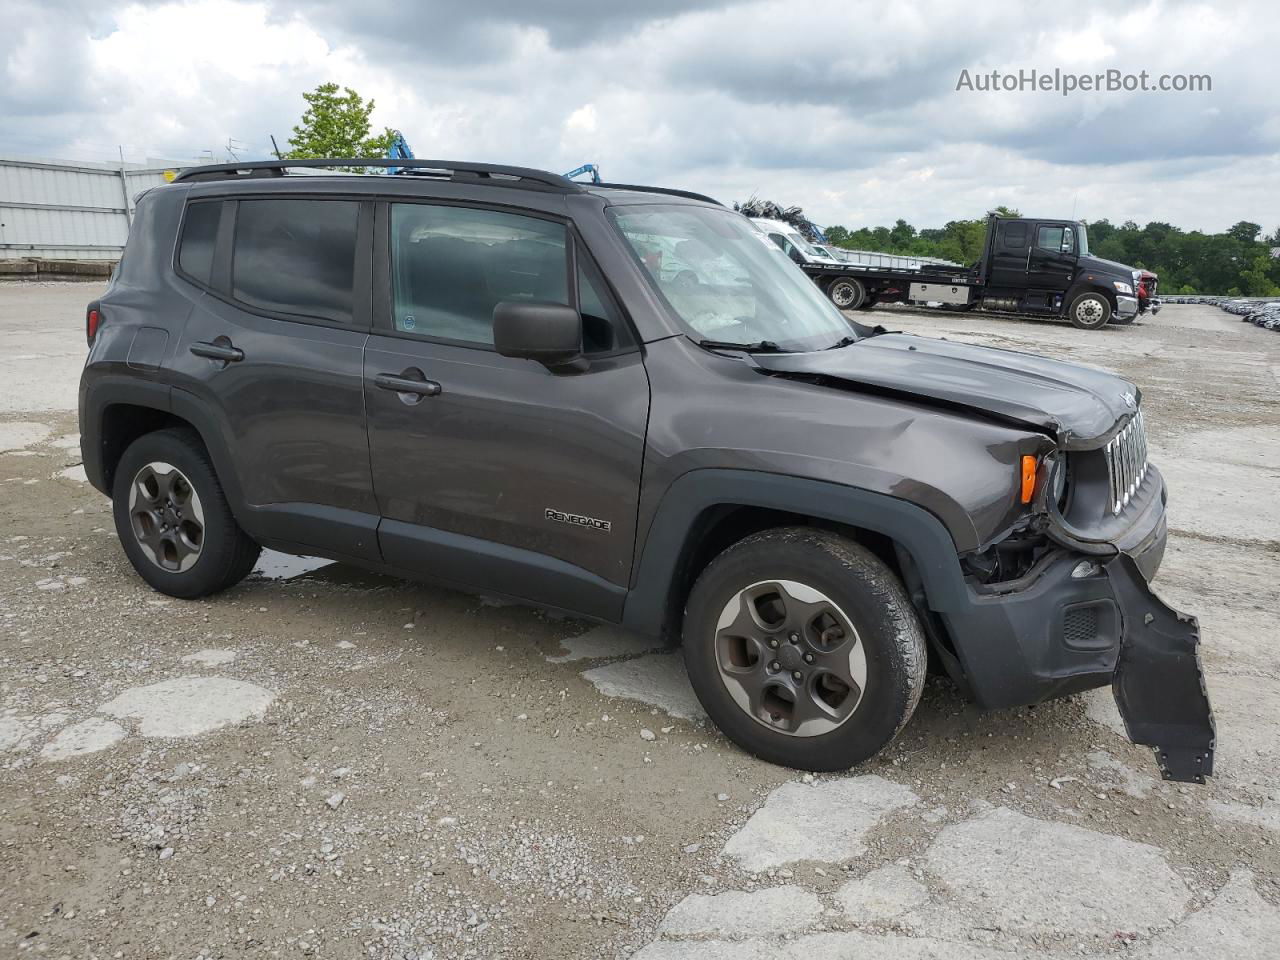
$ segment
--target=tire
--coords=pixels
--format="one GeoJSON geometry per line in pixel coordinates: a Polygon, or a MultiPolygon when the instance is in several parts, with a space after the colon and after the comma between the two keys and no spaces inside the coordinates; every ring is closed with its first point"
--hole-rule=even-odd
{"type": "Polygon", "coordinates": [[[1072,303],[1069,309],[1069,318],[1072,324],[1078,328],[1090,330],[1102,328],[1112,319],[1112,308],[1105,295],[1095,292],[1087,292],[1078,296],[1072,303]]]}
{"type": "Polygon", "coordinates": [[[119,539],[136,572],[157,591],[178,598],[189,599],[217,593],[241,581],[252,569],[262,549],[244,533],[235,520],[206,451],[197,434],[187,429],[166,429],[144,435],[130,445],[117,465],[113,485],[113,513],[119,539]]]}
{"type": "Polygon", "coordinates": [[[828,285],[827,290],[828,297],[839,309],[846,310],[858,309],[866,298],[866,290],[861,281],[855,278],[837,278],[828,285]]]}
{"type": "Polygon", "coordinates": [[[877,302],[876,298],[870,295],[867,295],[857,308],[859,310],[868,311],[875,307],[877,302]]]}
{"type": "Polygon", "coordinates": [[[813,771],[845,770],[879,753],[907,723],[920,699],[927,668],[925,635],[901,584],[884,563],[859,544],[835,533],[804,526],[763,531],[730,546],[703,570],[689,595],[683,626],[684,656],[692,686],[711,719],[739,746],[767,762],[813,771]],[[861,683],[860,691],[836,678],[841,675],[861,683]]]}

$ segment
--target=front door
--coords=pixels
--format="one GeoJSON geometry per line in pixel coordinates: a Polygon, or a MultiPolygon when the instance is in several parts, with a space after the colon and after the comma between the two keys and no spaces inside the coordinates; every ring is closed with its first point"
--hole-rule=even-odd
{"type": "Polygon", "coordinates": [[[188,203],[178,264],[184,280],[208,291],[196,299],[174,360],[177,387],[197,396],[200,408],[211,413],[223,447],[229,451],[241,502],[237,517],[253,537],[361,559],[377,560],[377,518],[363,414],[363,353],[369,327],[369,245],[357,237],[372,231],[373,204],[344,199],[281,198],[206,200],[188,203]]]}
{"type": "Polygon", "coordinates": [[[1056,223],[1038,223],[1036,227],[1035,242],[1030,252],[1028,275],[1028,285],[1034,288],[1060,295],[1070,287],[1075,271],[1077,259],[1075,229],[1072,224],[1056,223]]]}
{"type": "Polygon", "coordinates": [[[562,219],[527,211],[434,203],[389,203],[379,209],[378,239],[384,288],[365,358],[365,398],[374,484],[383,519],[378,534],[384,558],[392,566],[459,584],[606,618],[618,617],[630,573],[649,398],[648,380],[633,335],[586,252],[562,219]],[[536,299],[578,306],[584,317],[587,370],[554,372],[536,362],[499,356],[493,349],[492,315],[497,302],[536,299]]]}

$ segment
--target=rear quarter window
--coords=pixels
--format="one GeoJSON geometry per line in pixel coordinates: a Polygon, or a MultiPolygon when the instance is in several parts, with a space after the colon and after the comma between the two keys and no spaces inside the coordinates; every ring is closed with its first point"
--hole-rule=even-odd
{"type": "Polygon", "coordinates": [[[186,207],[179,250],[179,267],[183,273],[199,283],[208,286],[211,281],[212,266],[223,202],[215,200],[191,203],[186,207]]]}
{"type": "Polygon", "coordinates": [[[352,323],[358,202],[343,200],[279,199],[239,200],[232,260],[232,296],[247,305],[267,312],[352,323]]]}

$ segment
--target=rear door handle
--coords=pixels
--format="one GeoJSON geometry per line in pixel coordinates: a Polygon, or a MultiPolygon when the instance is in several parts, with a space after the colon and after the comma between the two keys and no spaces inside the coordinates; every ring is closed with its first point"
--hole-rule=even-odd
{"type": "Polygon", "coordinates": [[[374,381],[375,385],[380,388],[402,394],[411,394],[423,397],[433,397],[441,394],[442,388],[438,382],[424,379],[415,379],[405,374],[413,372],[421,376],[420,371],[406,371],[402,374],[394,374],[382,373],[375,376],[374,381]]]}
{"type": "Polygon", "coordinates": [[[221,337],[213,342],[197,342],[191,345],[190,354],[227,363],[242,361],[245,356],[244,351],[233,346],[230,341],[221,337]]]}

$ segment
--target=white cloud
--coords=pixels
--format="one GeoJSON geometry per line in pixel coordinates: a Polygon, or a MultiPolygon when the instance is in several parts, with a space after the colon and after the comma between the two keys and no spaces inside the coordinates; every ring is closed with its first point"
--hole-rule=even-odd
{"type": "Polygon", "coordinates": [[[1280,14],[1268,0],[1247,0],[1230,12],[1198,0],[1084,1],[1064,7],[1005,1],[961,6],[939,0],[887,5],[877,0],[754,0],[750,3],[609,5],[593,17],[568,0],[535,5],[502,0],[468,11],[448,2],[366,6],[293,0],[101,3],[6,0],[5,23],[18,25],[0,37],[0,152],[111,159],[120,143],[131,157],[191,158],[237,139],[251,156],[268,156],[273,132],[283,145],[302,110],[301,92],[331,79],[376,99],[375,123],[400,128],[420,156],[461,157],[566,170],[588,160],[599,163],[608,179],[682,186],[732,200],[758,195],[801,205],[819,222],[866,225],[905,217],[921,227],[976,215],[1001,202],[1045,214],[1169,221],[1183,226],[1219,229],[1239,219],[1280,224],[1280,112],[1267,71],[1278,39],[1280,14]],[[1210,94],[957,94],[958,71],[1048,69],[1210,73],[1215,84],[1210,94]]]}

